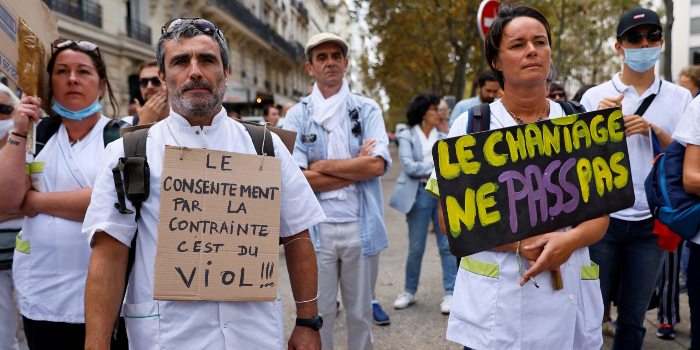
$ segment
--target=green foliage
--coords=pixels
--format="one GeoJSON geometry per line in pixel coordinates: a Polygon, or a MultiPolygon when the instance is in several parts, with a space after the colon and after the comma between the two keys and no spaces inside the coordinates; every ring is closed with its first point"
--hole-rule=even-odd
{"type": "MultiPolygon", "coordinates": [[[[465,97],[465,86],[471,86],[473,78],[480,70],[490,68],[481,59],[482,43],[477,31],[476,14],[481,0],[355,0],[356,16],[362,17],[367,24],[367,35],[375,41],[375,57],[371,61],[366,55],[360,59],[360,70],[365,86],[371,91],[383,90],[389,99],[388,126],[405,120],[406,104],[413,95],[420,92],[434,92],[440,96],[456,95],[458,100],[465,97]]],[[[557,64],[557,55],[561,56],[561,66],[557,80],[565,82],[570,80],[579,84],[598,84],[610,79],[611,75],[620,70],[622,60],[614,49],[616,26],[622,14],[640,5],[641,0],[565,0],[564,29],[560,31],[562,0],[531,0],[525,2],[539,10],[550,20],[552,32],[552,60],[557,64]],[[561,52],[556,51],[561,32],[561,52]]]]}

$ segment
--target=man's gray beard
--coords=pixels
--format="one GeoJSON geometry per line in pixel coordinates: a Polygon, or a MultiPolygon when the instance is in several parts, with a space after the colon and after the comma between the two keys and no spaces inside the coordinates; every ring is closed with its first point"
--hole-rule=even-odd
{"type": "Polygon", "coordinates": [[[191,118],[196,119],[213,117],[220,110],[225,92],[225,86],[223,82],[223,75],[217,78],[216,86],[213,85],[212,94],[210,98],[204,101],[197,101],[191,103],[185,99],[184,94],[186,92],[181,91],[181,87],[177,86],[166,78],[166,84],[168,91],[168,98],[174,110],[180,112],[183,117],[187,119],[191,118]]]}

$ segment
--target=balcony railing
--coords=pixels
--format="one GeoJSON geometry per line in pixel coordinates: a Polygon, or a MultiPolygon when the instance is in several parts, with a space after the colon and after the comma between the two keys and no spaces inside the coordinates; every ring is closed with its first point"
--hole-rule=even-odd
{"type": "Polygon", "coordinates": [[[140,22],[136,20],[127,18],[127,35],[132,38],[147,44],[151,46],[151,28],[147,25],[140,22]]]}
{"type": "Polygon", "coordinates": [[[90,0],[43,0],[47,5],[52,10],[101,28],[102,26],[102,8],[100,4],[90,0]]]}
{"type": "Polygon", "coordinates": [[[260,20],[254,15],[237,0],[207,0],[207,4],[215,5],[221,8],[252,31],[257,35],[265,40],[278,49],[294,61],[303,55],[303,50],[299,52],[297,47],[287,41],[266,24],[260,20]]]}

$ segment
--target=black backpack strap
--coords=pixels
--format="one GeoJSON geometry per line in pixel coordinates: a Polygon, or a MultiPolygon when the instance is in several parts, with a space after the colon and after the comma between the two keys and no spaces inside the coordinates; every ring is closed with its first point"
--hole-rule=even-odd
{"type": "Polygon", "coordinates": [[[36,145],[35,156],[37,156],[49,140],[59,129],[62,123],[62,118],[58,115],[54,115],[56,116],[41,119],[41,122],[36,125],[36,145]]]}
{"type": "Polygon", "coordinates": [[[573,101],[555,101],[563,110],[566,116],[571,115],[583,113],[585,112],[585,108],[580,103],[573,101]]]}
{"type": "Polygon", "coordinates": [[[120,138],[120,129],[131,126],[130,124],[122,120],[114,119],[106,124],[103,130],[103,139],[105,147],[110,143],[120,138]]]}
{"type": "MultiPolygon", "coordinates": [[[[125,134],[123,138],[125,157],[120,158],[116,166],[112,169],[114,181],[119,203],[115,203],[115,207],[123,214],[130,214],[134,212],[126,208],[125,201],[125,197],[131,201],[134,205],[136,222],[140,217],[140,211],[142,203],[148,198],[150,186],[150,174],[146,156],[147,146],[148,128],[143,128],[125,134]],[[124,180],[127,186],[123,186],[120,173],[124,173],[124,180]]],[[[131,272],[135,261],[135,253],[138,233],[137,229],[131,242],[129,253],[122,301],[125,296],[131,272]]],[[[120,308],[113,332],[113,336],[116,340],[120,320],[121,308],[121,303],[120,308]]]]}
{"type": "Polygon", "coordinates": [[[490,130],[490,106],[487,102],[482,104],[471,107],[471,118],[468,124],[467,130],[467,134],[470,134],[490,130]]]}
{"type": "Polygon", "coordinates": [[[262,156],[263,152],[263,138],[265,142],[264,147],[264,154],[267,156],[275,156],[274,147],[272,138],[270,130],[261,126],[248,124],[246,123],[240,123],[245,127],[249,134],[251,138],[255,148],[257,154],[262,156]],[[263,137],[263,131],[265,132],[263,137]]]}
{"type": "Polygon", "coordinates": [[[643,116],[646,111],[660,91],[663,81],[661,80],[659,85],[659,89],[656,94],[652,94],[646,97],[641,104],[634,114],[639,116],[643,116]]]}

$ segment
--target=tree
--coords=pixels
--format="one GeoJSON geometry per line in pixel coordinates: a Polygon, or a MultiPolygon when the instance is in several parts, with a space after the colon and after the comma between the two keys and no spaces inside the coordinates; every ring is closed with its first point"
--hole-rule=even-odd
{"type": "Polygon", "coordinates": [[[666,21],[665,26],[663,31],[664,35],[664,64],[662,70],[665,80],[671,81],[673,80],[672,65],[672,30],[674,21],[673,6],[673,0],[664,0],[665,7],[666,21]]]}
{"type": "Polygon", "coordinates": [[[365,86],[383,89],[389,98],[388,125],[394,124],[405,119],[406,104],[414,94],[421,92],[433,92],[441,96],[449,94],[462,98],[467,80],[467,67],[478,61],[479,39],[475,18],[479,4],[479,0],[434,0],[430,1],[418,0],[389,0],[375,1],[355,0],[355,7],[368,25],[368,36],[379,39],[375,48],[376,60],[370,61],[366,55],[361,60],[361,71],[365,73],[364,78],[365,86]]]}
{"type": "MultiPolygon", "coordinates": [[[[481,0],[355,0],[356,15],[367,23],[367,34],[376,44],[372,60],[367,54],[361,60],[361,74],[365,85],[374,91],[383,90],[389,100],[387,126],[405,120],[406,104],[413,95],[420,92],[434,92],[441,96],[448,94],[455,95],[458,100],[464,98],[465,88],[479,72],[480,66],[489,69],[489,63],[482,61],[482,47],[477,28],[476,13],[481,0]]],[[[570,80],[579,84],[599,84],[609,79],[615,72],[619,71],[622,60],[614,49],[617,24],[622,14],[640,5],[640,0],[532,0],[527,3],[541,11],[552,25],[552,58],[560,67],[557,80],[563,82],[570,80]]]]}

